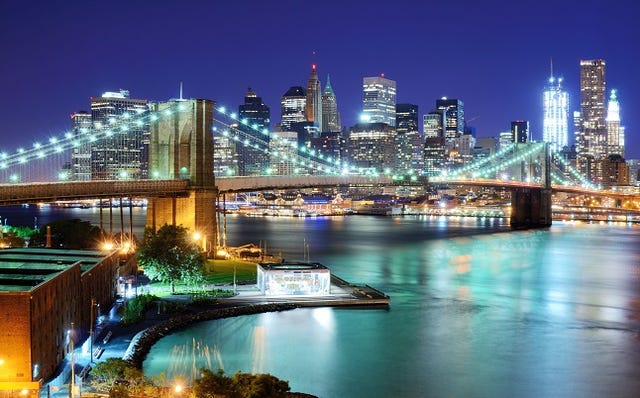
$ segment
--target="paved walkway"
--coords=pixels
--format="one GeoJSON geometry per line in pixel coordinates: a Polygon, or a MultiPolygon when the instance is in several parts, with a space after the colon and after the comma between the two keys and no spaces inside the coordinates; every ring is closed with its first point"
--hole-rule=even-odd
{"type": "MultiPolygon", "coordinates": [[[[99,352],[98,356],[92,360],[89,354],[89,343],[88,339],[75,348],[73,358],[75,372],[77,376],[82,375],[83,371],[88,372],[88,366],[109,358],[123,358],[134,336],[141,331],[160,322],[170,319],[176,313],[162,313],[158,307],[151,308],[146,312],[143,320],[132,325],[121,325],[118,313],[118,307],[124,303],[116,303],[107,315],[102,316],[94,332],[95,337],[93,347],[94,352],[99,352]]],[[[303,306],[368,305],[374,305],[388,303],[388,297],[382,293],[368,286],[355,286],[337,277],[332,276],[331,295],[325,296],[263,296],[255,284],[235,286],[236,296],[219,300],[215,307],[220,308],[245,304],[264,303],[275,303],[288,302],[303,306]]],[[[58,377],[44,384],[40,396],[45,397],[69,397],[69,386],[72,357],[68,355],[58,377]]],[[[189,295],[163,296],[163,300],[188,303],[190,299],[189,295]]],[[[78,386],[81,392],[86,391],[87,386],[83,386],[81,380],[77,377],[78,386]]],[[[179,314],[198,311],[193,308],[179,314]]],[[[232,291],[234,286],[222,286],[232,291]]],[[[142,287],[141,291],[149,290],[142,287]]]]}

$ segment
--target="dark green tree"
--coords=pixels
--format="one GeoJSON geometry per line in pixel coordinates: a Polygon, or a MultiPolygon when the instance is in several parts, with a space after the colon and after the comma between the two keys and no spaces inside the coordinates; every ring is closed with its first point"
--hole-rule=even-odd
{"type": "Polygon", "coordinates": [[[194,381],[193,391],[196,398],[217,398],[221,397],[230,398],[281,398],[286,397],[290,389],[288,382],[280,380],[269,374],[251,374],[238,372],[232,377],[228,377],[224,375],[222,369],[215,373],[208,369],[201,369],[200,377],[194,381]]]}
{"type": "Polygon", "coordinates": [[[53,248],[82,249],[95,249],[100,241],[101,231],[99,227],[93,226],[90,222],[77,219],[72,219],[68,220],[59,220],[48,223],[37,233],[32,235],[30,242],[30,246],[35,247],[41,247],[45,245],[46,239],[47,227],[50,227],[51,233],[51,243],[53,248]]]}
{"type": "Polygon", "coordinates": [[[109,358],[96,364],[92,369],[90,373],[91,377],[91,385],[99,391],[113,391],[117,396],[121,396],[122,390],[136,389],[141,387],[148,383],[142,371],[136,368],[128,362],[119,358],[109,358]],[[126,386],[116,383],[119,381],[126,382],[126,386]]]}
{"type": "Polygon", "coordinates": [[[172,293],[175,291],[175,283],[180,280],[188,284],[196,284],[204,281],[204,270],[206,259],[200,248],[190,235],[188,229],[181,226],[164,225],[155,233],[150,229],[145,230],[144,239],[138,251],[138,263],[150,278],[170,284],[172,293]]]}

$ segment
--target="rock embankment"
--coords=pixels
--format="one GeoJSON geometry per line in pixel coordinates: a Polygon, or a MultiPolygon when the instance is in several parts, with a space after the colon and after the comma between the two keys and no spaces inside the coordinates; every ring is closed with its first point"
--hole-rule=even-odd
{"type": "Polygon", "coordinates": [[[296,304],[284,303],[271,303],[267,304],[261,304],[245,305],[207,310],[191,314],[181,315],[176,316],[156,325],[150,327],[138,333],[132,340],[123,358],[128,361],[134,366],[141,369],[143,362],[153,345],[162,337],[169,335],[194,323],[205,321],[245,315],[251,315],[260,313],[291,310],[297,308],[296,304]]]}

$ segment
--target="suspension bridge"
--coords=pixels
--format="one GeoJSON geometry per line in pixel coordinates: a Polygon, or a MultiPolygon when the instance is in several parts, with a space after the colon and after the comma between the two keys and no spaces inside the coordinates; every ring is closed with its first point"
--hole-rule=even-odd
{"type": "MultiPolygon", "coordinates": [[[[147,224],[154,227],[166,223],[182,224],[194,230],[201,231],[215,241],[215,203],[221,194],[237,192],[359,185],[397,185],[417,183],[420,170],[380,170],[354,167],[345,159],[324,154],[321,150],[283,139],[255,125],[209,100],[181,100],[154,104],[149,111],[109,116],[107,123],[98,123],[11,151],[0,152],[0,205],[94,198],[125,197],[145,197],[149,199],[147,224]],[[142,127],[150,129],[149,158],[149,179],[130,180],[124,172],[118,180],[69,181],[69,172],[63,170],[62,164],[69,161],[71,152],[100,140],[122,136],[142,127]],[[272,175],[268,169],[260,176],[214,176],[214,134],[236,144],[261,152],[274,163],[288,163],[288,175],[272,175]]],[[[437,176],[428,177],[428,184],[477,186],[509,190],[512,194],[511,224],[515,228],[545,227],[551,225],[551,195],[555,192],[579,195],[598,195],[621,199],[635,196],[619,192],[607,191],[593,185],[559,157],[552,162],[547,143],[509,144],[491,155],[437,176]]]]}

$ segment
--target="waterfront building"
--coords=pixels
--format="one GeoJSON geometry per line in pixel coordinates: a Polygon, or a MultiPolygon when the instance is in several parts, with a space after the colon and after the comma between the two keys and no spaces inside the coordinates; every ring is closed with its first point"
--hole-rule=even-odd
{"type": "Polygon", "coordinates": [[[282,262],[280,263],[258,263],[257,268],[257,286],[263,295],[271,296],[275,295],[280,296],[303,295],[314,296],[330,294],[331,274],[328,268],[321,264],[315,263],[282,262]]]}
{"type": "Polygon", "coordinates": [[[399,173],[404,173],[409,171],[416,172],[422,170],[424,162],[423,157],[423,152],[424,142],[423,137],[418,130],[418,105],[404,103],[404,104],[396,104],[396,168],[399,173]]]}
{"type": "Polygon", "coordinates": [[[238,113],[239,117],[238,129],[243,132],[244,136],[236,144],[238,174],[242,176],[257,175],[262,175],[269,163],[269,156],[263,150],[255,147],[256,143],[263,143],[262,147],[268,146],[269,142],[270,118],[270,108],[264,104],[263,100],[249,87],[244,98],[244,104],[240,105],[238,113]]]}
{"type": "Polygon", "coordinates": [[[551,74],[548,85],[543,94],[543,141],[548,142],[552,153],[557,153],[564,147],[568,145],[568,122],[569,102],[568,93],[561,86],[563,78],[556,78],[551,74]]]}
{"type": "Polygon", "coordinates": [[[288,175],[297,174],[302,171],[296,166],[297,154],[297,148],[298,134],[295,132],[289,131],[291,132],[271,132],[270,134],[271,138],[269,142],[270,167],[267,174],[282,175],[288,175]]]}
{"type": "Polygon", "coordinates": [[[526,120],[517,120],[511,122],[511,142],[520,143],[526,143],[530,141],[529,122],[526,120]]]}
{"type": "Polygon", "coordinates": [[[306,100],[305,109],[306,121],[311,122],[318,130],[322,129],[322,96],[321,83],[318,77],[315,64],[313,64],[310,76],[307,82],[306,100]]]}
{"type": "Polygon", "coordinates": [[[351,167],[358,169],[363,172],[381,172],[387,169],[391,170],[395,170],[395,140],[396,132],[395,128],[386,123],[359,123],[352,127],[349,132],[349,136],[347,142],[347,150],[351,167]]]}
{"type": "Polygon", "coordinates": [[[592,162],[603,160],[607,153],[607,134],[605,118],[605,100],[606,90],[605,69],[606,65],[604,59],[580,60],[580,118],[576,138],[577,161],[579,170],[591,180],[599,183],[602,179],[602,175],[593,167],[592,162]]]}
{"type": "Polygon", "coordinates": [[[13,397],[24,396],[37,397],[43,381],[53,376],[63,362],[71,347],[90,335],[94,325],[93,321],[98,314],[96,308],[110,308],[117,292],[119,258],[117,251],[109,253],[99,251],[21,248],[0,250],[0,271],[2,275],[0,282],[0,327],[3,331],[0,335],[0,396],[13,397]]]}
{"type": "Polygon", "coordinates": [[[611,90],[607,111],[606,123],[607,135],[607,151],[609,155],[619,155],[624,158],[625,152],[625,144],[624,127],[620,125],[620,105],[617,97],[617,93],[615,89],[611,90]]]}
{"type": "MultiPolygon", "coordinates": [[[[143,123],[139,126],[128,127],[126,131],[112,131],[108,130],[94,141],[91,148],[91,180],[141,179],[149,178],[149,123],[143,123]]],[[[94,128],[109,126],[113,124],[117,124],[120,118],[134,117],[141,118],[148,112],[148,102],[144,99],[136,99],[130,98],[129,90],[120,90],[116,92],[105,92],[99,97],[90,97],[91,112],[94,128]]]]}
{"type": "Polygon", "coordinates": [[[281,121],[280,125],[281,131],[291,131],[293,123],[304,122],[306,121],[306,97],[305,88],[298,86],[293,86],[281,97],[281,121]]]}
{"type": "Polygon", "coordinates": [[[391,126],[395,126],[396,120],[396,81],[388,79],[382,75],[374,77],[365,77],[363,80],[363,122],[372,123],[385,123],[391,126]]]}
{"type": "Polygon", "coordinates": [[[74,181],[86,181],[91,180],[91,143],[90,138],[92,135],[92,117],[89,112],[81,111],[71,114],[72,128],[72,132],[78,145],[73,147],[71,157],[70,179],[74,181]]]}
{"type": "Polygon", "coordinates": [[[337,99],[330,82],[330,78],[327,74],[327,81],[323,92],[321,101],[322,103],[322,121],[321,132],[341,132],[341,121],[337,106],[337,99]]]}

